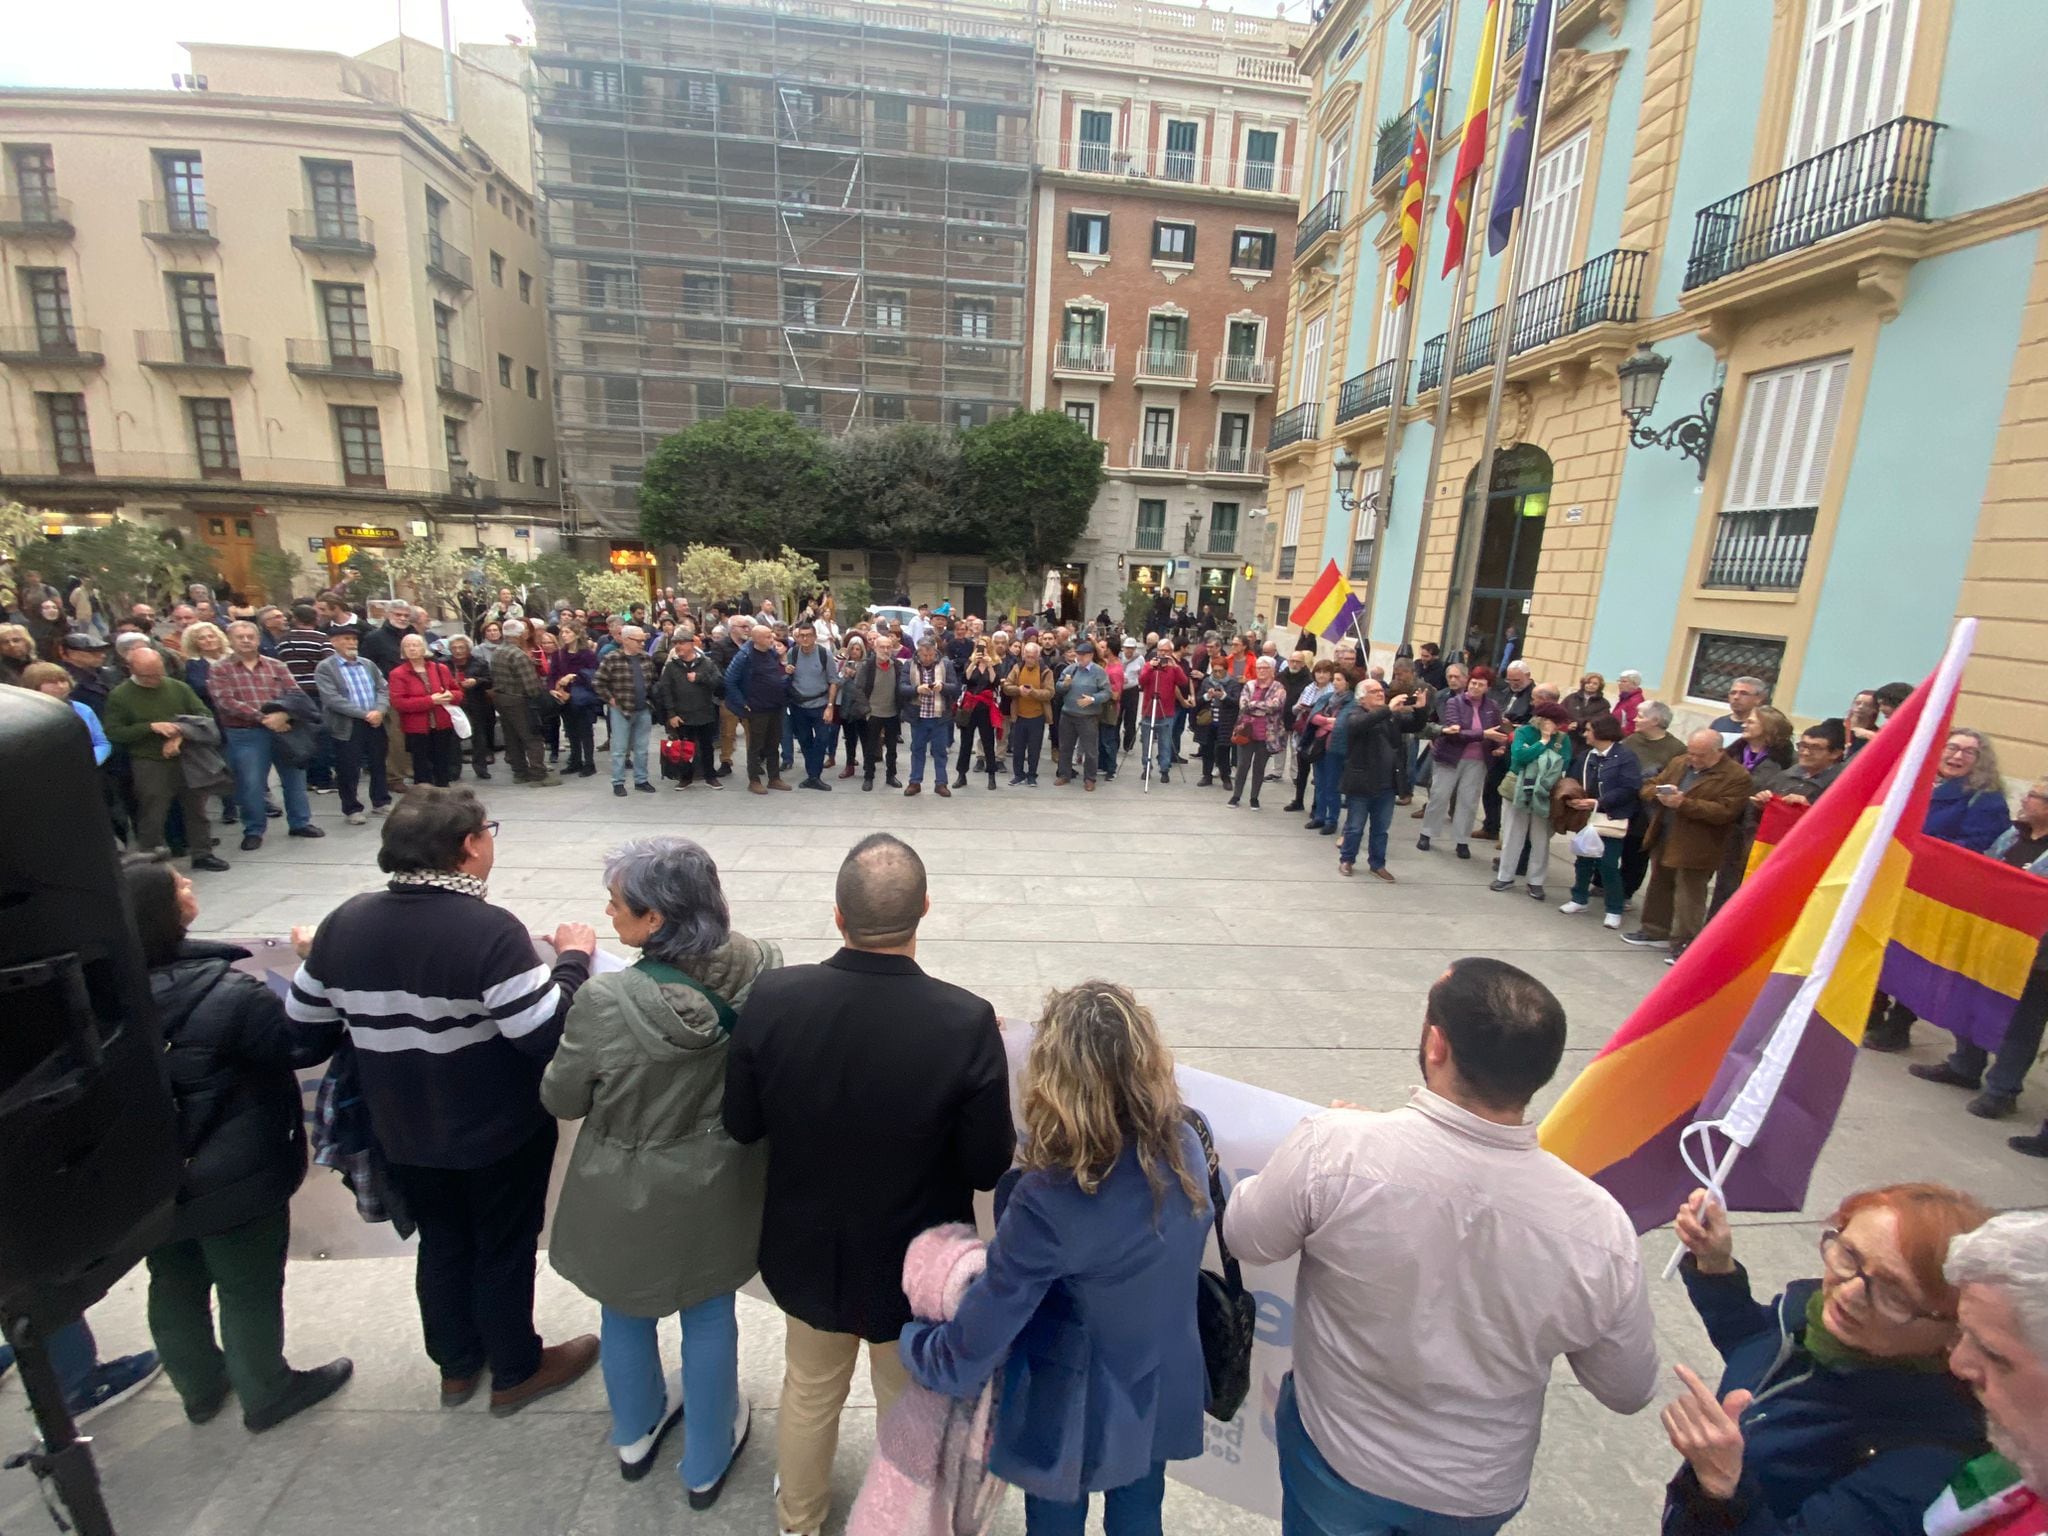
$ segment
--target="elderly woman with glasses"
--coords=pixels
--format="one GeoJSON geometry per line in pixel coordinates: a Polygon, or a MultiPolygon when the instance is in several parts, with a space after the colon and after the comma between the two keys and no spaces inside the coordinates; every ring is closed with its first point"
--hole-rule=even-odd
{"type": "Polygon", "coordinates": [[[756,978],[783,961],[779,948],[733,932],[715,864],[698,843],[662,836],[626,844],[606,861],[607,916],[620,942],[641,953],[635,965],[597,976],[579,990],[540,1090],[544,1107],[563,1120],[583,1120],[555,1213],[549,1261],[565,1278],[601,1304],[602,1365],[622,1475],[635,1481],[653,1467],[663,1436],[688,1409],[681,1477],[691,1508],[710,1508],[747,1438],[751,1408],[739,1390],[735,1291],[756,1273],[765,1184],[765,1146],[741,1147],[724,1131],[721,1115],[731,1030],[756,978]],[[681,1322],[681,1396],[674,1392],[661,1363],[656,1326],[671,1313],[681,1322]]]}
{"type": "Polygon", "coordinates": [[[1677,1214],[1676,1231],[1687,1252],[1681,1270],[1692,1301],[1726,1367],[1713,1391],[1685,1365],[1675,1367],[1681,1391],[1661,1416],[1672,1445],[1686,1461],[1667,1489],[1664,1533],[1919,1533],[1924,1512],[1956,1472],[1983,1448],[1984,1417],[1967,1388],[1946,1371],[1946,1354],[1957,1338],[1957,1293],[1942,1272],[1950,1240],[1981,1225],[1990,1214],[1975,1199],[1942,1185],[1906,1183],[1862,1191],[1847,1198],[1826,1223],[1819,1242],[1820,1279],[1795,1281],[1768,1305],[1753,1298],[1747,1272],[1735,1259],[1727,1213],[1702,1190],[1694,1192],[1677,1214]]]}

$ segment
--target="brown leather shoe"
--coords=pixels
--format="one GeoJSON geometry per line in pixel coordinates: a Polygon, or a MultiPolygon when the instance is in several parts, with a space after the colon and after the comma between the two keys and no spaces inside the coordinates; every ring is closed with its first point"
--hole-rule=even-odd
{"type": "Polygon", "coordinates": [[[564,1343],[543,1348],[539,1367],[532,1376],[511,1389],[491,1392],[489,1411],[493,1417],[508,1417],[534,1401],[572,1385],[596,1363],[599,1355],[598,1336],[585,1334],[564,1343]]]}
{"type": "Polygon", "coordinates": [[[481,1379],[480,1373],[463,1377],[442,1377],[440,1388],[440,1403],[443,1408],[450,1409],[462,1406],[474,1396],[481,1379]]]}
{"type": "Polygon", "coordinates": [[[1085,792],[1093,792],[1096,788],[1096,781],[1092,779],[1086,779],[1083,785],[1085,792]]]}
{"type": "Polygon", "coordinates": [[[750,780],[747,787],[750,793],[764,795],[767,793],[767,787],[759,781],[755,780],[750,780]]]}
{"type": "Polygon", "coordinates": [[[838,776],[841,780],[853,778],[859,770],[853,763],[849,762],[847,766],[842,769],[838,776]]]}
{"type": "Polygon", "coordinates": [[[935,785],[934,790],[935,794],[941,797],[950,797],[951,791],[947,783],[942,780],[935,785]]]}
{"type": "Polygon", "coordinates": [[[1381,880],[1390,883],[1396,883],[1396,877],[1387,869],[1383,867],[1371,870],[1372,875],[1381,880]]]}
{"type": "Polygon", "coordinates": [[[779,778],[771,778],[766,786],[771,790],[782,791],[791,791],[794,786],[779,778]]]}
{"type": "Polygon", "coordinates": [[[921,785],[915,781],[906,786],[903,792],[905,797],[913,797],[921,794],[921,785]]]}

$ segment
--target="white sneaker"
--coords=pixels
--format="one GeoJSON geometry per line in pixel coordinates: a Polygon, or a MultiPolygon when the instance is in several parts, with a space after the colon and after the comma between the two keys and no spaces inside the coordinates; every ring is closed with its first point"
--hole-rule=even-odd
{"type": "Polygon", "coordinates": [[[348,825],[359,826],[366,824],[367,817],[363,811],[346,814],[345,820],[348,825]]]}
{"type": "Polygon", "coordinates": [[[683,1416],[683,1402],[679,1381],[664,1377],[664,1406],[653,1427],[636,1441],[615,1447],[620,1460],[622,1476],[628,1481],[638,1481],[652,1469],[662,1440],[683,1416]]]}
{"type": "Polygon", "coordinates": [[[1559,910],[1566,915],[1575,915],[1588,909],[1589,904],[1572,900],[1568,900],[1560,906],[1559,910]]]}
{"type": "Polygon", "coordinates": [[[1609,913],[1603,919],[1603,926],[1608,929],[1619,930],[1622,925],[1622,915],[1618,913],[1609,913]]]}

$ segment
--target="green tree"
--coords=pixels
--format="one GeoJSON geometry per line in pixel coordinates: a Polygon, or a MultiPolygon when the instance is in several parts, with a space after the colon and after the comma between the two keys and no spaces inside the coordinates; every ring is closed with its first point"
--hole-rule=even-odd
{"type": "Polygon", "coordinates": [[[1020,612],[1037,601],[1042,586],[1029,573],[1011,569],[992,570],[987,590],[988,599],[995,607],[997,612],[1006,616],[1009,623],[1015,623],[1020,612]]]}
{"type": "Polygon", "coordinates": [[[685,550],[677,566],[676,583],[681,593],[702,608],[736,598],[745,589],[745,572],[740,562],[725,548],[708,544],[695,544],[685,550]]]}
{"type": "Polygon", "coordinates": [[[742,588],[758,602],[764,596],[774,596],[785,619],[792,619],[800,606],[820,589],[822,578],[817,564],[786,545],[776,558],[748,562],[742,569],[742,588]]]}
{"type": "Polygon", "coordinates": [[[1125,634],[1142,638],[1146,632],[1146,620],[1151,608],[1152,596],[1151,589],[1133,579],[1124,586],[1122,594],[1122,623],[1125,634]]]}
{"type": "Polygon", "coordinates": [[[895,551],[905,569],[917,550],[970,550],[975,547],[972,530],[964,526],[961,511],[961,450],[958,436],[924,423],[905,423],[889,428],[851,433],[836,443],[832,456],[833,532],[846,543],[895,551]]]}
{"type": "Polygon", "coordinates": [[[213,575],[213,552],[205,547],[188,551],[174,535],[134,522],[119,521],[55,539],[41,539],[20,551],[20,563],[41,572],[52,585],[61,588],[73,576],[89,580],[112,609],[125,614],[127,605],[136,601],[156,602],[191,581],[213,575]]]}
{"type": "Polygon", "coordinates": [[[728,544],[751,556],[766,557],[785,544],[808,543],[823,523],[832,483],[825,440],[786,412],[760,408],[734,411],[694,425],[662,441],[648,459],[639,495],[642,535],[652,544],[678,546],[707,542],[728,544]]]}
{"type": "Polygon", "coordinates": [[[44,515],[17,501],[0,501],[0,563],[10,563],[17,559],[24,547],[38,543],[43,539],[44,515]]]}
{"type": "Polygon", "coordinates": [[[873,600],[871,583],[864,577],[841,580],[832,585],[838,623],[844,628],[860,620],[873,600]]]}
{"type": "Polygon", "coordinates": [[[282,606],[290,603],[297,594],[297,585],[305,571],[304,562],[292,551],[281,549],[259,549],[252,556],[250,562],[251,574],[263,589],[267,601],[282,606]]]}
{"type": "Polygon", "coordinates": [[[543,607],[557,597],[567,598],[578,590],[578,583],[584,575],[606,568],[562,550],[540,552],[528,560],[507,563],[497,584],[511,586],[537,596],[543,607]]]}
{"type": "Polygon", "coordinates": [[[437,618],[457,609],[463,589],[471,584],[476,560],[455,545],[424,538],[411,538],[395,549],[382,552],[381,561],[387,575],[407,594],[437,618]]]}
{"type": "Polygon", "coordinates": [[[587,572],[579,579],[578,592],[583,607],[594,612],[603,612],[610,615],[624,615],[632,605],[648,602],[646,583],[639,575],[625,571],[604,569],[587,572]]]}
{"type": "Polygon", "coordinates": [[[1036,573],[1063,562],[1085,529],[1097,494],[1103,482],[1103,445],[1062,410],[1015,413],[960,434],[962,499],[976,546],[994,562],[1036,573]]]}

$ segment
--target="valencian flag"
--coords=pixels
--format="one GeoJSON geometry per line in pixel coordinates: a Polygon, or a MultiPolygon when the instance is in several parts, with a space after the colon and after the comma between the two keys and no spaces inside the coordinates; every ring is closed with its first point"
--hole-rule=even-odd
{"type": "Polygon", "coordinates": [[[1482,31],[1446,213],[1449,235],[1442,272],[1447,276],[1463,259],[1469,215],[1485,153],[1490,104],[1495,81],[1496,53],[1503,0],[1488,0],[1482,31]]]}
{"type": "Polygon", "coordinates": [[[1508,245],[1515,213],[1525,205],[1534,153],[1533,128],[1547,68],[1554,0],[1536,0],[1524,47],[1522,66],[1496,182],[1488,228],[1488,251],[1497,257],[1508,245]]]}
{"type": "Polygon", "coordinates": [[[1666,1223],[1691,1190],[1705,1184],[1728,1209],[1783,1211],[1802,1207],[1813,1166],[1841,1105],[1875,990],[1881,985],[1902,997],[1968,996],[1972,1007],[1929,1002],[1930,1017],[1975,1028],[1997,1010],[1990,995],[2016,999],[2048,918],[2048,883],[2012,870],[2020,881],[1991,883],[1991,861],[1969,855],[1930,840],[1921,833],[1931,788],[1932,744],[1942,738],[1975,621],[1963,620],[1943,664],[1796,823],[1571,1086],[1541,1125],[1542,1145],[1613,1192],[1642,1232],[1666,1223]]]}
{"type": "Polygon", "coordinates": [[[1315,583],[1304,595],[1292,612],[1292,620],[1299,628],[1333,640],[1341,632],[1349,629],[1364,612],[1364,607],[1332,559],[1315,583]]]}
{"type": "Polygon", "coordinates": [[[1430,35],[1422,61],[1419,96],[1413,107],[1413,125],[1405,180],[1399,207],[1400,242],[1396,259],[1394,306],[1404,305],[1412,294],[1431,149],[1434,142],[1446,16],[1440,16],[1430,35]]]}

